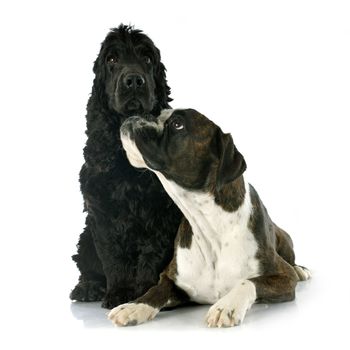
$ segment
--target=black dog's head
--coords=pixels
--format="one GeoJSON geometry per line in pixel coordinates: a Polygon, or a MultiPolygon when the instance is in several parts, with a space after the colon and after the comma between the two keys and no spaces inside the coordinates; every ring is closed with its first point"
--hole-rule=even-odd
{"type": "Polygon", "coordinates": [[[185,110],[164,110],[156,121],[149,121],[139,117],[133,117],[124,122],[121,128],[121,139],[128,158],[131,164],[136,167],[145,167],[163,174],[166,178],[175,182],[183,188],[192,189],[212,189],[221,190],[225,184],[233,181],[242,175],[246,168],[245,160],[234,144],[230,134],[224,134],[219,127],[203,115],[192,109],[185,110]]]}
{"type": "Polygon", "coordinates": [[[160,52],[148,36],[130,26],[120,25],[119,27],[111,30],[102,44],[100,52],[93,69],[96,77],[94,81],[94,88],[105,107],[126,117],[137,114],[140,115],[151,113],[157,115],[161,109],[168,107],[170,89],[167,84],[164,65],[160,61],[160,52]]]}

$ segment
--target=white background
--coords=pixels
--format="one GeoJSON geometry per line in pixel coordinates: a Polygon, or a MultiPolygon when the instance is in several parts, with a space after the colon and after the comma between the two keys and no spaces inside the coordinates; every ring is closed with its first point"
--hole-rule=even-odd
{"type": "Polygon", "coordinates": [[[178,349],[182,347],[203,348],[290,349],[323,346],[339,349],[348,348],[350,279],[349,274],[349,191],[350,43],[350,13],[347,1],[174,1],[2,1],[0,7],[0,154],[1,258],[0,313],[2,349],[62,349],[145,348],[178,349]],[[174,100],[172,107],[193,107],[202,112],[232,134],[248,165],[247,175],[258,191],[274,220],[293,236],[298,262],[310,268],[314,275],[312,280],[298,286],[296,302],[267,306],[255,305],[239,328],[219,330],[205,329],[204,320],[207,306],[162,313],[156,320],[142,326],[124,329],[112,327],[98,304],[71,303],[67,296],[79,277],[71,256],[84,225],[82,197],[79,191],[78,173],[83,162],[82,151],[85,141],[85,108],[93,81],[92,66],[107,31],[122,22],[134,24],[145,31],[160,49],[174,100]]]}

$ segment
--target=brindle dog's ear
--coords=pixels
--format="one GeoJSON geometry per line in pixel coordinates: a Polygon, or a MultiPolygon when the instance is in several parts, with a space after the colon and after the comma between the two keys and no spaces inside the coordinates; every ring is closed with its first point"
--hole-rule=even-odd
{"type": "Polygon", "coordinates": [[[217,142],[219,153],[219,163],[216,182],[217,190],[221,190],[224,185],[235,180],[236,179],[241,176],[246,169],[246,163],[244,158],[235,146],[233,142],[231,134],[225,134],[219,129],[217,137],[217,142]]]}

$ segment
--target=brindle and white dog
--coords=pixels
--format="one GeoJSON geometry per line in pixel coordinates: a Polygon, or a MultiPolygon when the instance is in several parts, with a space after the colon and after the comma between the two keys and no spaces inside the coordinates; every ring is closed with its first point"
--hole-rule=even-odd
{"type": "Polygon", "coordinates": [[[164,110],[156,121],[147,121],[139,117],[133,117],[126,120],[121,129],[121,139],[129,160],[134,167],[147,168],[156,173],[165,189],[185,215],[177,234],[174,257],[160,277],[159,283],[135,301],[115,307],[109,314],[109,319],[117,325],[122,326],[139,324],[154,318],[161,308],[174,306],[191,301],[203,304],[212,304],[205,319],[209,327],[234,326],[242,322],[248,309],[256,302],[281,302],[294,300],[296,283],[312,277],[306,268],[296,265],[292,241],[289,235],[273,222],[254,188],[244,180],[242,175],[246,168],[245,160],[234,144],[230,134],[224,134],[218,126],[197,111],[189,110],[164,110]]]}

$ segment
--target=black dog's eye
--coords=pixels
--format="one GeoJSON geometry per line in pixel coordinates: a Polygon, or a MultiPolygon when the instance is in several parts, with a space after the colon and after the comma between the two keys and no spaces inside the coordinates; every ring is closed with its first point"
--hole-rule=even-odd
{"type": "Polygon", "coordinates": [[[147,63],[145,64],[150,64],[151,62],[151,58],[149,56],[145,56],[144,59],[144,61],[147,63]]]}
{"type": "Polygon", "coordinates": [[[118,62],[118,59],[116,55],[110,55],[109,57],[108,55],[107,62],[110,64],[114,64],[118,62]]]}
{"type": "Polygon", "coordinates": [[[176,119],[172,121],[170,125],[171,125],[172,128],[177,130],[181,130],[185,127],[184,126],[181,120],[177,119],[176,119]]]}

